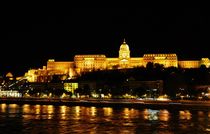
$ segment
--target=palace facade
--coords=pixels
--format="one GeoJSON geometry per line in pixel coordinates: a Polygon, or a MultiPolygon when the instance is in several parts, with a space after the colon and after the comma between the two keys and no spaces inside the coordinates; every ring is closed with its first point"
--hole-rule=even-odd
{"type": "Polygon", "coordinates": [[[54,59],[50,59],[47,61],[47,65],[45,67],[44,65],[42,69],[32,69],[25,73],[25,77],[27,78],[29,82],[47,82],[51,79],[53,75],[59,75],[63,77],[62,79],[66,79],[68,77],[72,78],[77,76],[84,72],[94,71],[95,70],[116,69],[132,68],[137,67],[142,67],[140,66],[146,67],[147,63],[151,62],[154,63],[162,64],[165,68],[171,67],[192,68],[198,68],[202,65],[204,65],[208,68],[210,66],[210,62],[208,58],[202,58],[201,60],[179,61],[178,60],[177,56],[175,53],[165,54],[144,54],[143,57],[130,57],[130,50],[128,45],[125,40],[124,40],[119,49],[119,56],[117,57],[107,57],[103,54],[93,55],[92,54],[86,55],[75,55],[74,57],[74,61],[55,61],[54,59]]]}

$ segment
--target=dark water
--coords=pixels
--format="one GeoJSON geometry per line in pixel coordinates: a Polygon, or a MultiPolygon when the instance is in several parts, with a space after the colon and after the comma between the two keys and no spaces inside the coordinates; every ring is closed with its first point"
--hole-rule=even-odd
{"type": "Polygon", "coordinates": [[[74,106],[64,106],[42,105],[30,105],[4,104],[0,104],[0,133],[16,133],[45,134],[59,133],[66,134],[78,133],[97,134],[134,134],[132,133],[146,134],[210,134],[210,110],[192,110],[188,109],[184,110],[180,110],[158,109],[160,110],[146,109],[122,108],[99,107],[101,108],[92,107],[74,106]]]}

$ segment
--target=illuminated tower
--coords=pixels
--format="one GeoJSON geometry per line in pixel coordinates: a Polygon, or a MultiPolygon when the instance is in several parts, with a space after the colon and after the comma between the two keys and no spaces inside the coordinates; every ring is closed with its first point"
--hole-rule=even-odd
{"type": "Polygon", "coordinates": [[[126,44],[125,39],[124,40],[120,47],[119,54],[119,67],[122,68],[128,68],[129,67],[130,53],[129,46],[126,44]]]}
{"type": "Polygon", "coordinates": [[[125,38],[124,40],[120,47],[119,54],[119,59],[123,60],[121,59],[127,59],[127,61],[130,57],[130,52],[129,47],[126,43],[125,38]]]}

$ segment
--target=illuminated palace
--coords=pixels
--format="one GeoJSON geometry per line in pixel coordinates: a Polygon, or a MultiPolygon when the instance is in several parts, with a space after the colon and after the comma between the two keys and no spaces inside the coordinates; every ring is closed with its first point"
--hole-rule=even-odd
{"type": "Polygon", "coordinates": [[[177,55],[173,53],[171,54],[144,54],[143,57],[130,57],[130,50],[128,45],[125,40],[124,40],[119,49],[119,56],[115,58],[109,58],[104,55],[105,54],[91,55],[93,54],[85,55],[75,55],[74,60],[74,61],[65,62],[61,61],[56,61],[53,59],[49,59],[47,63],[47,66],[43,66],[43,68],[41,69],[32,69],[28,71],[25,75],[27,78],[29,82],[45,82],[49,81],[52,77],[54,75],[59,75],[65,77],[63,78],[64,80],[67,76],[71,78],[75,76],[79,75],[84,72],[96,70],[115,69],[122,69],[127,68],[142,67],[140,66],[146,67],[147,63],[149,62],[162,64],[165,68],[170,67],[193,68],[198,68],[202,65],[204,65],[208,68],[210,66],[210,62],[208,58],[203,58],[200,60],[182,61],[178,61],[177,55]]]}

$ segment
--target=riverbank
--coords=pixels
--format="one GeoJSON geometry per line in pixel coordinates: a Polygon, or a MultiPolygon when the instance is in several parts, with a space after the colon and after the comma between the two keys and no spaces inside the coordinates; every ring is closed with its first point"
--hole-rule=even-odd
{"type": "Polygon", "coordinates": [[[146,100],[126,99],[68,99],[50,98],[0,98],[0,104],[4,104],[2,103],[9,104],[18,104],[22,105],[25,104],[29,104],[38,105],[36,104],[43,105],[57,105],[76,106],[86,106],[105,107],[123,107],[142,108],[150,108],[157,109],[155,108],[161,109],[159,108],[181,109],[185,109],[189,107],[195,109],[210,109],[210,101],[191,101],[187,100],[171,101],[152,101],[146,100]]]}

